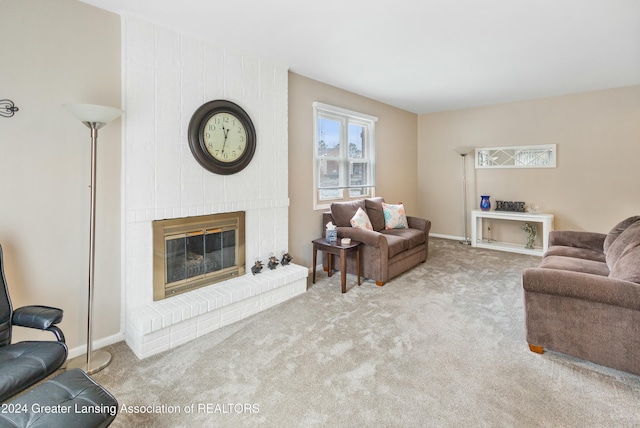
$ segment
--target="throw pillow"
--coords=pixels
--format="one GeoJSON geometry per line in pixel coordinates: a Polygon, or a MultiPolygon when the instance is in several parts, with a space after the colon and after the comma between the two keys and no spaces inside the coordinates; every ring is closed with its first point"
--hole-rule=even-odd
{"type": "Polygon", "coordinates": [[[395,229],[408,228],[408,222],[406,216],[405,210],[403,204],[390,204],[382,203],[383,211],[385,222],[385,229],[395,229]]]}
{"type": "Polygon", "coordinates": [[[373,230],[373,228],[369,218],[366,212],[362,208],[358,208],[356,214],[351,218],[350,223],[352,227],[360,229],[373,230]]]}

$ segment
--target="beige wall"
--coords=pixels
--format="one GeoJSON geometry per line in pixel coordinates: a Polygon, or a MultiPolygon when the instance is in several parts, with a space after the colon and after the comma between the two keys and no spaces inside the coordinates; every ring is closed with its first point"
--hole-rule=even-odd
{"type": "Polygon", "coordinates": [[[454,149],[459,146],[483,147],[540,144],[557,144],[557,169],[492,169],[476,170],[473,165],[474,157],[470,155],[467,163],[468,179],[469,209],[479,207],[480,195],[490,195],[492,201],[498,200],[535,202],[541,205],[543,211],[556,215],[555,229],[584,230],[606,232],[619,221],[628,216],[640,214],[640,182],[637,163],[640,158],[640,85],[615,89],[454,111],[419,115],[419,137],[418,212],[433,221],[432,233],[455,236],[463,236],[461,159],[454,149]]]}
{"type": "Polygon", "coordinates": [[[389,202],[403,201],[410,215],[417,211],[416,195],[417,191],[417,115],[390,106],[304,77],[293,73],[289,73],[289,196],[290,200],[289,215],[289,252],[293,255],[295,263],[309,267],[312,265],[312,250],[311,241],[322,234],[321,218],[323,210],[313,211],[313,116],[312,103],[316,101],[364,113],[378,117],[376,128],[376,196],[382,196],[389,202]]]}
{"type": "MultiPolygon", "coordinates": [[[[14,307],[32,304],[52,305],[64,309],[63,329],[70,349],[86,344],[87,289],[89,233],[90,131],[61,107],[63,103],[78,102],[120,106],[120,20],[118,16],[72,0],[3,0],[0,4],[0,59],[0,98],[11,98],[20,109],[13,118],[0,118],[0,238],[6,263],[5,271],[14,307]]],[[[98,146],[96,284],[94,323],[94,339],[120,334],[120,119],[99,131],[98,146]]],[[[14,340],[23,340],[28,337],[52,339],[51,333],[34,333],[14,328],[14,340]]]]}

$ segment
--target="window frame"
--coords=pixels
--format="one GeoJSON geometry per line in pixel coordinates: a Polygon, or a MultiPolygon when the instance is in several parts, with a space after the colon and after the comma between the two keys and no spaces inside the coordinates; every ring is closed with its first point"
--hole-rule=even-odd
{"type": "Polygon", "coordinates": [[[331,203],[358,199],[375,196],[375,168],[376,164],[375,135],[375,124],[379,118],[370,115],[318,102],[313,102],[313,196],[314,210],[328,209],[331,203]],[[340,140],[340,151],[339,156],[328,157],[319,155],[319,120],[322,116],[327,118],[339,121],[341,125],[340,140]],[[349,158],[349,151],[348,135],[350,124],[355,124],[364,128],[366,133],[362,149],[364,153],[363,158],[349,158]],[[334,187],[320,187],[320,170],[319,165],[321,160],[339,162],[339,171],[340,183],[334,187]],[[360,186],[349,185],[349,181],[355,164],[367,164],[367,184],[360,186]],[[325,199],[320,197],[321,191],[335,189],[340,193],[338,197],[325,199]],[[353,195],[352,191],[356,189],[367,189],[366,194],[353,195]]]}

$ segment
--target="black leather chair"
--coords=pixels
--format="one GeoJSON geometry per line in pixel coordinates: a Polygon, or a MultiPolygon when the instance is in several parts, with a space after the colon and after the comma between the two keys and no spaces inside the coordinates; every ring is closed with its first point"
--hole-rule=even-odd
{"type": "Polygon", "coordinates": [[[45,378],[61,367],[67,358],[68,351],[62,331],[56,325],[63,319],[63,311],[57,308],[42,306],[26,306],[13,310],[7,286],[4,270],[2,250],[0,245],[0,383],[0,403],[45,378]],[[49,331],[56,335],[57,341],[28,341],[11,344],[12,334],[13,325],[49,331]]]}
{"type": "Polygon", "coordinates": [[[81,369],[76,368],[65,372],[4,403],[3,411],[0,412],[0,428],[37,428],[64,427],[101,428],[109,426],[116,417],[118,410],[118,402],[111,394],[100,385],[94,381],[81,369]]]}

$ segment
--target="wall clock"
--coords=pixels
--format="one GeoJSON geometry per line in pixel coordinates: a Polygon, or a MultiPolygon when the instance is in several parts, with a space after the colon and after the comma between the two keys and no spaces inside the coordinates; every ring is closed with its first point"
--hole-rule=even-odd
{"type": "Polygon", "coordinates": [[[188,141],[192,153],[201,166],[210,171],[217,174],[227,175],[236,173],[244,169],[250,162],[255,152],[256,144],[256,132],[250,117],[239,105],[227,100],[213,100],[202,105],[195,111],[190,121],[188,129],[188,141]]]}

